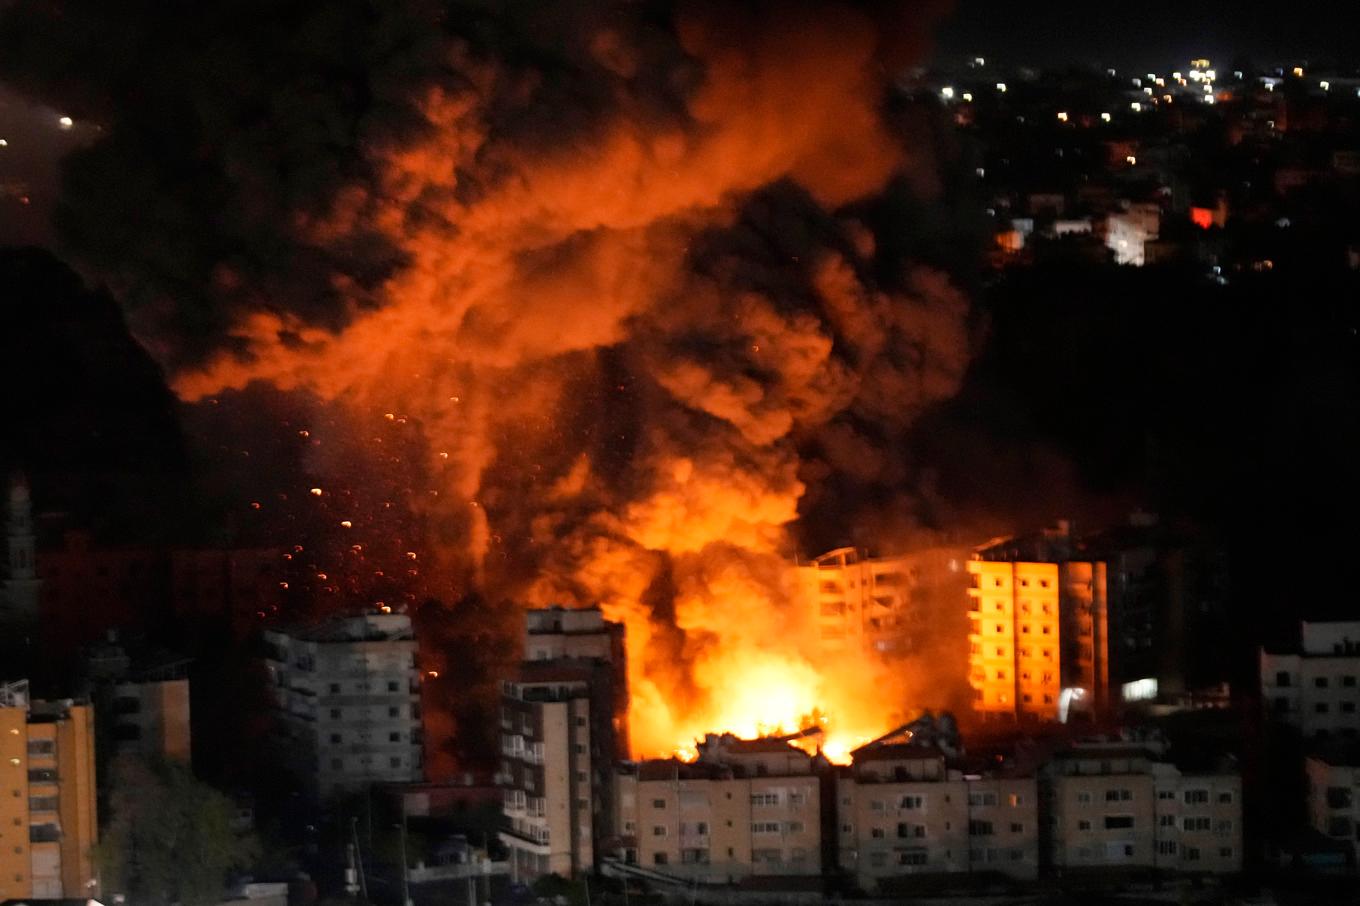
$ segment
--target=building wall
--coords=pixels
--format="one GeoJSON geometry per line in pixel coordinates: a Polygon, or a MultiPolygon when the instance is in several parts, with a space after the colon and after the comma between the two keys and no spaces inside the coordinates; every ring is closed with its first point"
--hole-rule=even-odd
{"type": "Polygon", "coordinates": [[[111,745],[115,753],[131,752],[147,756],[158,756],[186,763],[191,761],[189,680],[185,679],[139,682],[121,682],[113,685],[111,694],[100,696],[100,706],[107,708],[111,745]]]}
{"type": "Polygon", "coordinates": [[[904,653],[910,649],[921,615],[912,607],[911,594],[915,572],[911,557],[870,558],[850,547],[824,554],[808,565],[796,567],[796,576],[808,606],[812,608],[812,624],[817,627],[821,646],[828,651],[853,650],[865,646],[882,654],[904,653]]]}
{"type": "Polygon", "coordinates": [[[419,676],[415,663],[416,642],[409,636],[409,619],[395,615],[362,617],[387,638],[363,637],[356,623],[355,636],[295,637],[283,632],[265,632],[265,641],[271,652],[267,665],[273,680],[281,734],[282,757],[287,760],[310,795],[323,798],[344,790],[356,790],[377,782],[413,782],[423,779],[422,740],[419,710],[419,676]]]}
{"type": "Polygon", "coordinates": [[[985,715],[1008,715],[1027,714],[1050,720],[1057,719],[1061,689],[1061,639],[1059,579],[1057,564],[997,562],[973,560],[966,565],[975,582],[970,589],[969,678],[975,693],[975,710],[985,715]]]}
{"type": "Polygon", "coordinates": [[[957,772],[948,772],[942,760],[924,763],[935,768],[932,778],[905,780],[881,780],[858,771],[838,778],[837,793],[840,868],[853,874],[861,890],[873,891],[886,881],[915,874],[956,873],[974,871],[995,871],[1019,878],[1037,878],[1039,863],[1038,790],[1034,778],[983,778],[968,780],[957,772]]]}
{"type": "Polygon", "coordinates": [[[1355,737],[1360,734],[1360,651],[1352,655],[1325,655],[1273,654],[1261,651],[1260,658],[1262,700],[1269,713],[1276,719],[1295,727],[1308,737],[1331,736],[1355,737]]]}
{"type": "Polygon", "coordinates": [[[1356,859],[1360,862],[1360,769],[1352,764],[1332,764],[1322,758],[1309,756],[1306,760],[1306,772],[1308,780],[1308,811],[1311,825],[1320,832],[1336,840],[1348,842],[1354,850],[1356,859]]]}
{"type": "Polygon", "coordinates": [[[25,706],[0,707],[0,844],[0,898],[85,898],[99,894],[91,851],[97,841],[93,713],[89,705],[60,706],[53,714],[33,720],[25,706]]]}
{"type": "Polygon", "coordinates": [[[1191,873],[1229,873],[1241,870],[1243,860],[1241,782],[1236,774],[1183,775],[1171,765],[1151,762],[1145,753],[1108,753],[1065,759],[1047,768],[1046,797],[1050,820],[1047,860],[1057,870],[1123,867],[1154,868],[1191,873]]]}
{"type": "Polygon", "coordinates": [[[22,707],[0,707],[0,899],[27,898],[33,896],[30,857],[30,842],[28,838],[29,808],[27,714],[22,707]]]}
{"type": "Polygon", "coordinates": [[[637,861],[646,868],[677,877],[712,883],[736,882],[751,876],[818,876],[822,872],[820,782],[814,775],[796,776],[648,779],[634,781],[634,817],[625,816],[625,827],[635,828],[637,861]]]}

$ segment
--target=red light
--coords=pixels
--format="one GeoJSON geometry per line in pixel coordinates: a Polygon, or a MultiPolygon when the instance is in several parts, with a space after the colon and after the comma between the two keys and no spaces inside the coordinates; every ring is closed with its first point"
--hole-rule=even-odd
{"type": "Polygon", "coordinates": [[[1191,219],[1194,224],[1202,229],[1207,230],[1214,226],[1214,213],[1211,209],[1198,207],[1192,207],[1190,213],[1191,219]]]}

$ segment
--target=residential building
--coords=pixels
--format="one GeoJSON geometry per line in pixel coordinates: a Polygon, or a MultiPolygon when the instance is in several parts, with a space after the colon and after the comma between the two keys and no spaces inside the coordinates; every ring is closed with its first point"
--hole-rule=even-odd
{"type": "Polygon", "coordinates": [[[1306,737],[1323,738],[1334,736],[1353,738],[1360,734],[1360,688],[1357,684],[1360,673],[1360,621],[1332,622],[1305,622],[1301,623],[1301,643],[1297,652],[1276,654],[1260,650],[1261,698],[1269,713],[1277,720],[1297,728],[1306,737]]]}
{"type": "Polygon", "coordinates": [[[31,626],[37,620],[41,583],[36,570],[36,544],[32,518],[31,498],[27,482],[22,476],[16,476],[10,481],[6,525],[6,564],[4,578],[0,585],[0,626],[31,626]]]}
{"type": "Polygon", "coordinates": [[[1333,745],[1306,758],[1305,766],[1308,783],[1308,813],[1312,827],[1328,837],[1352,847],[1352,864],[1360,863],[1360,746],[1354,743],[1343,745],[1333,745]]]}
{"type": "Polygon", "coordinates": [[[295,631],[265,631],[266,664],[275,696],[279,760],[294,772],[301,788],[312,798],[321,799],[343,792],[363,790],[373,783],[410,782],[423,780],[421,728],[416,644],[409,616],[397,613],[371,613],[339,618],[295,631]]]}
{"type": "Polygon", "coordinates": [[[977,558],[966,565],[975,582],[970,590],[969,681],[975,692],[975,710],[986,716],[1031,717],[1065,722],[1072,712],[1100,710],[1107,702],[1108,678],[1105,563],[1084,561],[1032,562],[996,558],[995,552],[980,550],[977,558]]]}
{"type": "Polygon", "coordinates": [[[1176,765],[1161,761],[1146,747],[1124,744],[1077,746],[1055,755],[1042,770],[1042,788],[1048,821],[1044,859],[1056,871],[1122,868],[1144,868],[1197,873],[1230,873],[1242,870],[1242,809],[1240,776],[1232,769],[1201,773],[1182,772],[1176,765]]]}
{"type": "Polygon", "coordinates": [[[93,646],[86,660],[86,682],[91,700],[95,703],[97,733],[101,758],[128,753],[173,760],[188,764],[191,760],[189,659],[165,656],[135,664],[112,631],[105,642],[93,646]]]}
{"type": "Polygon", "coordinates": [[[738,884],[757,879],[815,879],[823,874],[823,853],[821,781],[815,769],[815,758],[781,738],[746,740],[710,734],[698,747],[698,758],[692,764],[673,759],[622,765],[616,773],[619,841],[623,863],[644,868],[651,879],[666,878],[690,884],[738,884]]]}
{"type": "Polygon", "coordinates": [[[26,680],[0,685],[0,899],[86,899],[99,895],[98,877],[93,860],[93,848],[98,841],[93,713],[90,704],[67,701],[31,701],[26,680]]]}
{"type": "Polygon", "coordinates": [[[852,876],[860,889],[870,893],[908,875],[996,871],[1021,879],[1036,878],[1039,868],[1039,796],[1034,775],[993,766],[983,770],[952,761],[937,747],[886,738],[854,751],[852,766],[840,770],[836,783],[837,845],[840,868],[852,876]]]}
{"type": "Polygon", "coordinates": [[[866,649],[883,656],[906,655],[918,648],[934,617],[932,604],[944,591],[953,596],[963,585],[967,551],[946,547],[936,547],[892,557],[876,557],[853,547],[833,550],[795,568],[796,578],[824,652],[866,649]]]}
{"type": "Polygon", "coordinates": [[[611,834],[614,814],[610,766],[627,755],[627,693],[623,625],[604,620],[601,610],[551,608],[526,612],[524,658],[515,676],[504,684],[500,719],[502,760],[500,773],[506,822],[500,836],[508,850],[514,877],[527,881],[550,873],[570,877],[594,867],[598,842],[611,834]]]}

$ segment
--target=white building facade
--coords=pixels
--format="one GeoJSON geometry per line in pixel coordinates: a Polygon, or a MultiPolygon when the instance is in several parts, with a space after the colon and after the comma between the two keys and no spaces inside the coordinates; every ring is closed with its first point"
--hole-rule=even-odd
{"type": "Polygon", "coordinates": [[[1305,737],[1320,738],[1334,737],[1355,738],[1360,732],[1360,621],[1340,622],[1302,622],[1301,627],[1301,646],[1297,653],[1274,654],[1264,650],[1260,652],[1261,692],[1263,703],[1272,718],[1297,728],[1305,737]]]}
{"type": "Polygon", "coordinates": [[[266,631],[267,666],[276,700],[279,736],[276,740],[305,790],[317,799],[364,789],[373,783],[412,782],[423,780],[423,753],[416,646],[410,618],[404,614],[376,613],[342,618],[294,632],[266,631]]]}

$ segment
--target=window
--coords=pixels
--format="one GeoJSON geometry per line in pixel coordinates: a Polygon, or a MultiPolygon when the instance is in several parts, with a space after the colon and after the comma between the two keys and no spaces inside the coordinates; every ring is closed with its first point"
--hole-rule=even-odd
{"type": "Polygon", "coordinates": [[[51,755],[55,753],[55,740],[30,740],[27,745],[27,749],[29,756],[38,756],[51,755]]]}
{"type": "Polygon", "coordinates": [[[752,806],[775,806],[779,804],[779,797],[778,793],[770,792],[765,793],[758,793],[752,794],[750,798],[752,806]]]}
{"type": "Polygon", "coordinates": [[[1217,795],[1217,801],[1221,804],[1231,804],[1233,801],[1233,793],[1230,791],[1220,791],[1217,795]]]}
{"type": "Polygon", "coordinates": [[[396,718],[400,716],[400,707],[393,706],[388,708],[388,718],[396,718]]]}
{"type": "Polygon", "coordinates": [[[668,854],[664,852],[655,852],[654,857],[654,865],[664,865],[668,864],[668,854]]]}
{"type": "Polygon", "coordinates": [[[387,681],[387,691],[392,692],[399,692],[399,683],[396,681],[387,681]]]}
{"type": "Polygon", "coordinates": [[[1221,836],[1231,834],[1233,829],[1233,821],[1226,819],[1216,821],[1215,828],[1215,832],[1221,836]]]}
{"type": "Polygon", "coordinates": [[[1342,687],[1352,688],[1356,686],[1356,675],[1347,675],[1342,677],[1342,687]]]}
{"type": "Polygon", "coordinates": [[[1198,861],[1200,858],[1200,851],[1197,847],[1187,846],[1184,849],[1183,854],[1186,861],[1198,861]]]}
{"type": "Polygon", "coordinates": [[[329,686],[329,692],[333,694],[338,694],[341,690],[340,683],[330,683],[329,686]]]}
{"type": "Polygon", "coordinates": [[[791,834],[796,833],[802,833],[804,829],[804,823],[801,821],[791,821],[786,823],[786,832],[791,834]]]}
{"type": "Polygon", "coordinates": [[[1080,804],[1088,804],[1092,802],[1092,794],[1088,791],[1079,791],[1076,795],[1076,801],[1080,804]]]}
{"type": "Polygon", "coordinates": [[[1276,674],[1275,685],[1282,687],[1289,687],[1291,684],[1291,677],[1288,671],[1278,671],[1276,674]]]}
{"type": "Polygon", "coordinates": [[[1190,816],[1182,819],[1182,829],[1185,831],[1206,831],[1210,830],[1211,824],[1210,818],[1206,816],[1190,816]]]}
{"type": "Polygon", "coordinates": [[[1176,798],[1174,790],[1163,789],[1158,791],[1158,799],[1162,801],[1172,801],[1176,798]]]}
{"type": "Polygon", "coordinates": [[[1129,829],[1134,827],[1134,818],[1130,815],[1108,815],[1104,817],[1104,825],[1105,829],[1129,829]]]}
{"type": "Polygon", "coordinates": [[[660,825],[655,825],[652,829],[652,835],[655,837],[667,837],[667,827],[660,825]]]}
{"type": "Polygon", "coordinates": [[[998,799],[996,792],[978,792],[969,794],[969,807],[993,806],[997,805],[998,799]]]}
{"type": "Polygon", "coordinates": [[[1012,807],[1020,807],[1023,803],[1023,796],[1019,794],[1010,794],[1008,798],[1008,804],[1012,807]]]}
{"type": "Polygon", "coordinates": [[[653,799],[652,804],[653,808],[660,809],[666,809],[666,799],[653,799]]]}
{"type": "Polygon", "coordinates": [[[1230,847],[1221,847],[1219,850],[1219,857],[1225,859],[1232,859],[1234,855],[1234,850],[1230,847]]]}
{"type": "Polygon", "coordinates": [[[1177,841],[1171,840],[1163,840],[1158,842],[1158,851],[1159,855],[1175,856],[1178,851],[1178,845],[1177,841]]]}
{"type": "Polygon", "coordinates": [[[1328,702],[1317,702],[1314,707],[1315,713],[1321,714],[1325,714],[1329,712],[1328,702]]]}
{"type": "Polygon", "coordinates": [[[331,719],[340,719],[342,715],[342,710],[338,708],[334,708],[329,710],[329,715],[331,719]]]}
{"type": "Polygon", "coordinates": [[[994,834],[994,829],[992,821],[979,820],[975,819],[969,821],[969,832],[970,836],[989,836],[994,834]]]}
{"type": "Polygon", "coordinates": [[[401,742],[401,732],[389,732],[389,742],[401,742]]]}
{"type": "Polygon", "coordinates": [[[395,769],[396,768],[400,768],[402,765],[402,759],[398,756],[392,756],[389,760],[390,767],[395,769]]]}
{"type": "Polygon", "coordinates": [[[876,851],[869,854],[870,866],[876,868],[882,868],[886,866],[887,852],[876,851]]]}
{"type": "Polygon", "coordinates": [[[777,864],[782,862],[782,852],[778,849],[754,849],[752,852],[752,862],[761,863],[777,864]]]}
{"type": "Polygon", "coordinates": [[[1024,824],[1016,822],[1011,822],[1009,828],[1011,833],[1024,833],[1024,824]]]}
{"type": "Polygon", "coordinates": [[[1329,684],[1328,678],[1324,676],[1319,676],[1314,679],[1314,684],[1317,689],[1327,689],[1329,684]]]}
{"type": "Polygon", "coordinates": [[[330,743],[335,744],[341,743],[342,739],[341,734],[337,733],[332,733],[329,737],[330,743]]]}
{"type": "Polygon", "coordinates": [[[753,822],[751,826],[751,830],[753,834],[777,834],[781,831],[779,822],[753,822]]]}
{"type": "Polygon", "coordinates": [[[1110,789],[1105,791],[1105,802],[1126,802],[1133,800],[1132,791],[1127,789],[1110,789]]]}
{"type": "Polygon", "coordinates": [[[875,839],[884,839],[886,835],[885,829],[878,827],[871,828],[871,837],[875,839]]]}
{"type": "Polygon", "coordinates": [[[791,792],[789,795],[789,804],[793,806],[797,806],[805,804],[806,798],[806,794],[802,792],[791,792]]]}
{"type": "Polygon", "coordinates": [[[1183,791],[1183,802],[1186,804],[1206,804],[1209,800],[1208,791],[1204,789],[1191,789],[1183,791]]]}
{"type": "Polygon", "coordinates": [[[899,808],[911,810],[924,808],[925,804],[925,797],[921,795],[903,795],[899,802],[899,808]]]}
{"type": "Polygon", "coordinates": [[[1163,814],[1159,816],[1159,826],[1173,828],[1176,826],[1176,819],[1174,815],[1168,814],[1163,814]]]}
{"type": "Polygon", "coordinates": [[[928,851],[923,848],[913,848],[902,851],[898,855],[898,864],[906,866],[922,866],[928,864],[928,851]]]}
{"type": "Polygon", "coordinates": [[[1092,826],[1090,821],[1085,819],[1080,819],[1078,822],[1078,830],[1085,831],[1090,831],[1092,826]]]}

